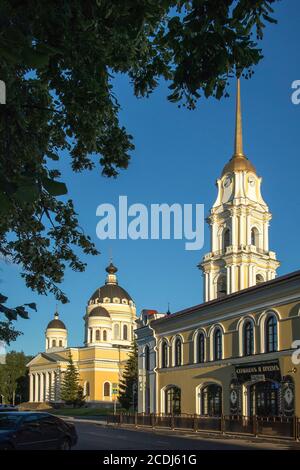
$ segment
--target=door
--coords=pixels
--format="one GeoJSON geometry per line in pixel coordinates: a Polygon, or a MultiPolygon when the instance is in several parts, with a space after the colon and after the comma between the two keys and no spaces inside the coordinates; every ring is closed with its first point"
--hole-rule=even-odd
{"type": "Polygon", "coordinates": [[[279,390],[280,386],[277,382],[263,381],[255,384],[250,387],[250,415],[253,416],[254,415],[263,417],[266,416],[279,416],[279,390]]]}

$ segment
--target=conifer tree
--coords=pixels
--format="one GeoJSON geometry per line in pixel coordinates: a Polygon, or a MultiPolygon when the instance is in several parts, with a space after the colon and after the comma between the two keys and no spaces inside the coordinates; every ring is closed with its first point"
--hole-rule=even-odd
{"type": "Polygon", "coordinates": [[[82,388],[79,383],[79,373],[73,362],[72,356],[70,352],[68,360],[69,362],[66,372],[64,374],[61,387],[60,396],[63,401],[67,404],[73,404],[74,407],[77,404],[80,397],[82,397],[82,391],[81,393],[82,388]]]}
{"type": "Polygon", "coordinates": [[[129,355],[123,374],[122,378],[120,382],[119,401],[122,407],[128,410],[131,408],[136,409],[137,403],[137,396],[138,374],[138,355],[137,344],[135,340],[132,345],[132,350],[129,355]]]}

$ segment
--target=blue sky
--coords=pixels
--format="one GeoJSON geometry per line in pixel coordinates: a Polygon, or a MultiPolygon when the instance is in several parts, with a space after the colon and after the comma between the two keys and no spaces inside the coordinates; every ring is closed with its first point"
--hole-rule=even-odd
{"type": "MultiPolygon", "coordinates": [[[[148,205],[152,203],[203,203],[207,214],[216,197],[215,181],[233,152],[235,82],[230,89],[230,97],[219,102],[212,99],[200,101],[196,111],[188,111],[166,101],[167,88],[163,83],[149,99],[136,100],[126,78],[122,77],[115,80],[115,90],[122,106],[121,121],[134,137],[136,147],[128,170],[120,174],[117,180],[107,180],[97,171],[76,175],[72,173],[67,155],[63,159],[61,165],[64,180],[67,184],[79,216],[80,225],[91,235],[101,253],[100,257],[83,257],[88,265],[84,274],[67,271],[62,287],[71,300],[68,305],[58,305],[59,312],[69,331],[69,345],[82,346],[84,329],[83,318],[87,301],[95,289],[104,283],[110,250],[118,269],[119,283],[128,290],[136,302],[138,313],[143,308],[153,308],[165,312],[169,301],[171,312],[202,302],[202,276],[196,265],[209,249],[209,232],[206,226],[204,248],[199,251],[186,251],[182,240],[98,240],[96,236],[96,207],[102,203],[116,203],[119,195],[127,195],[129,204],[138,202],[148,205]]],[[[263,178],[262,193],[273,215],[270,230],[270,249],[275,251],[282,264],[278,271],[279,275],[299,269],[299,177],[300,171],[299,148],[300,107],[291,103],[291,83],[300,77],[300,32],[299,27],[300,1],[282,2],[275,6],[279,25],[268,25],[262,45],[265,57],[256,69],[251,81],[242,81],[242,102],[245,152],[263,178]]],[[[44,350],[44,331],[55,310],[56,302],[52,295],[39,296],[25,287],[18,267],[1,264],[1,288],[13,305],[34,301],[38,303],[38,313],[32,312],[30,320],[18,320],[16,327],[25,333],[10,348],[32,354],[44,350]]]]}

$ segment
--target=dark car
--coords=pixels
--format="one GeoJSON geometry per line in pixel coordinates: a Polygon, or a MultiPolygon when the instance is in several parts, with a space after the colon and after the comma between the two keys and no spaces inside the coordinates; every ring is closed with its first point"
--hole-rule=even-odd
{"type": "Polygon", "coordinates": [[[18,410],[18,409],[15,405],[11,405],[1,404],[0,407],[0,412],[19,411],[18,410]]]}
{"type": "Polygon", "coordinates": [[[77,435],[75,427],[72,423],[68,423],[59,418],[43,412],[18,412],[4,412],[0,413],[0,450],[11,450],[16,449],[25,450],[42,450],[46,449],[69,450],[77,443],[77,435]]]}

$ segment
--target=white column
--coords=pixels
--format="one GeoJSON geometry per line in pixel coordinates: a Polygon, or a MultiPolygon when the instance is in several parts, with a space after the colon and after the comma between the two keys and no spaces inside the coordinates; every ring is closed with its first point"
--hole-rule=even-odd
{"type": "Polygon", "coordinates": [[[45,398],[44,398],[48,403],[49,399],[49,373],[50,372],[46,371],[45,376],[45,385],[46,383],[45,392],[45,398]]]}
{"type": "Polygon", "coordinates": [[[39,398],[39,374],[37,373],[33,374],[35,375],[35,394],[34,401],[37,402],[38,402],[39,398]]]}
{"type": "Polygon", "coordinates": [[[40,378],[39,395],[39,401],[42,402],[44,401],[44,374],[42,373],[40,373],[40,378]]]}
{"type": "Polygon", "coordinates": [[[234,248],[237,244],[236,235],[236,215],[234,214],[232,214],[232,224],[231,239],[231,243],[234,248]]]}
{"type": "Polygon", "coordinates": [[[266,221],[264,224],[263,229],[263,249],[266,251],[270,250],[269,249],[268,230],[269,226],[269,222],[266,221]]]}
{"type": "Polygon", "coordinates": [[[236,286],[235,271],[235,267],[237,266],[233,265],[231,267],[231,286],[230,293],[232,293],[236,291],[236,286]]]}
{"type": "Polygon", "coordinates": [[[51,374],[51,380],[52,388],[51,386],[52,392],[52,400],[55,401],[56,399],[56,382],[55,371],[52,371],[51,374]]]}
{"type": "Polygon", "coordinates": [[[34,393],[33,386],[33,375],[31,372],[29,375],[29,393],[30,391],[29,397],[29,401],[32,402],[33,402],[33,397],[34,393]]]}
{"type": "Polygon", "coordinates": [[[227,292],[225,293],[230,294],[231,292],[231,266],[226,266],[226,280],[227,292]]]}

